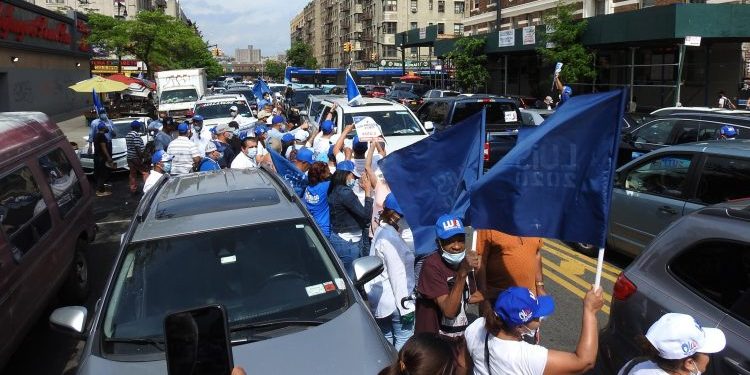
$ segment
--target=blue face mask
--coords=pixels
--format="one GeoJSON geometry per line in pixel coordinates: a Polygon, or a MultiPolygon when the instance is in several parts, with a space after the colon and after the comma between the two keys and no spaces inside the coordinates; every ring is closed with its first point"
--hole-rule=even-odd
{"type": "Polygon", "coordinates": [[[356,179],[352,179],[347,181],[347,186],[350,188],[354,188],[356,185],[356,179]]]}
{"type": "Polygon", "coordinates": [[[165,173],[170,173],[171,171],[172,163],[170,162],[164,162],[162,168],[165,173]]]}
{"type": "Polygon", "coordinates": [[[443,250],[442,254],[442,258],[447,262],[453,266],[457,266],[462,262],[465,257],[465,251],[464,251],[460,253],[450,253],[443,250]]]}

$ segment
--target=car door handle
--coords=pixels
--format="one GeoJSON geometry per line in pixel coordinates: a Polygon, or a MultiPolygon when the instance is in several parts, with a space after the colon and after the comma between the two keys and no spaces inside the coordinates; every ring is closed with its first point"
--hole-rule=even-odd
{"type": "Polygon", "coordinates": [[[674,208],[665,205],[658,208],[659,211],[663,213],[674,215],[678,213],[677,212],[674,208]]]}
{"type": "Polygon", "coordinates": [[[744,375],[750,375],[750,370],[749,370],[744,367],[737,361],[733,359],[728,357],[724,357],[724,359],[725,363],[739,374],[744,375]]]}

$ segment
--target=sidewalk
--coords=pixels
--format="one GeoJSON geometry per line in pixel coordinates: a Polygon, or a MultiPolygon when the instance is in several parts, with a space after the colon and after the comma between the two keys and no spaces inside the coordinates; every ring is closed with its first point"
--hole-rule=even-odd
{"type": "Polygon", "coordinates": [[[83,138],[84,136],[88,136],[89,132],[89,128],[83,115],[80,115],[64,121],[57,122],[58,125],[70,142],[74,142],[80,146],[84,145],[86,143],[83,138]]]}

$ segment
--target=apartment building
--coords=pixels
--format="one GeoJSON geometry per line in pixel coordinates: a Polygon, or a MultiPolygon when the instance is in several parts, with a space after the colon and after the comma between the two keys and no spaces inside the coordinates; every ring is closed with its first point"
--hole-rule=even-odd
{"type": "Polygon", "coordinates": [[[242,64],[257,64],[261,62],[261,50],[255,48],[251,45],[248,45],[248,48],[244,49],[235,49],[235,62],[242,64]]]}
{"type": "Polygon", "coordinates": [[[28,2],[47,9],[58,12],[64,12],[71,10],[84,13],[93,12],[115,17],[130,18],[134,17],[139,11],[146,10],[154,10],[161,9],[167,14],[183,21],[188,21],[180,5],[180,0],[72,0],[25,0],[28,2]]]}

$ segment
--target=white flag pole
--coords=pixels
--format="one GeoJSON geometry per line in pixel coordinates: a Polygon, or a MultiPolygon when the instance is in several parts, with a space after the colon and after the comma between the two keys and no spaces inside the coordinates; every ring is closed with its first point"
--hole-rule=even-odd
{"type": "Polygon", "coordinates": [[[595,289],[600,287],[604,258],[604,251],[605,251],[604,247],[600,247],[598,253],[597,265],[596,270],[594,287],[595,289]]]}

